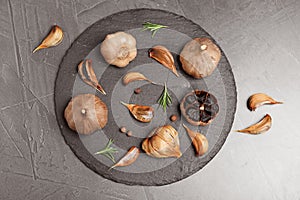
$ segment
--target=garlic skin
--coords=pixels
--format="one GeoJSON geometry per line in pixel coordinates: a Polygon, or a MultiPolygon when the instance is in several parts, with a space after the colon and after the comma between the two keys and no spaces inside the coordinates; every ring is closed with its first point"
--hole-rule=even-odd
{"type": "Polygon", "coordinates": [[[62,42],[63,38],[64,35],[62,30],[58,25],[54,25],[49,33],[44,39],[39,46],[34,49],[33,52],[34,53],[39,50],[42,49],[51,47],[56,46],[62,42]]]}
{"type": "Polygon", "coordinates": [[[257,93],[252,95],[248,98],[247,105],[247,106],[250,111],[254,111],[259,107],[266,104],[283,104],[283,102],[280,102],[275,100],[271,97],[263,93],[257,93]]]}
{"type": "Polygon", "coordinates": [[[213,41],[208,38],[196,38],[186,44],[180,54],[180,62],[181,60],[183,70],[188,74],[195,78],[202,78],[211,75],[217,66],[221,58],[221,52],[217,45],[213,43],[213,41]]]}
{"type": "Polygon", "coordinates": [[[260,121],[246,128],[241,130],[237,130],[237,132],[241,132],[244,133],[253,134],[255,135],[263,133],[267,131],[271,128],[272,124],[272,119],[270,115],[268,114],[266,114],[260,121]]]}
{"type": "Polygon", "coordinates": [[[111,34],[107,35],[105,39],[102,43],[100,47],[100,51],[105,60],[108,64],[110,64],[114,65],[118,67],[126,67],[129,63],[131,61],[136,57],[137,53],[136,45],[136,41],[134,37],[130,34],[123,32],[118,32],[111,34]]]}
{"type": "Polygon", "coordinates": [[[108,120],[108,111],[107,107],[104,102],[102,102],[100,98],[92,94],[82,94],[72,98],[68,104],[64,112],[64,116],[70,128],[71,129],[81,134],[88,135],[105,126],[108,120]]]}
{"type": "Polygon", "coordinates": [[[154,130],[153,134],[152,136],[145,139],[142,144],[142,148],[147,154],[147,155],[158,158],[176,157],[177,158],[181,157],[182,154],[180,150],[179,140],[178,136],[178,132],[170,125],[165,125],[154,130]]]}

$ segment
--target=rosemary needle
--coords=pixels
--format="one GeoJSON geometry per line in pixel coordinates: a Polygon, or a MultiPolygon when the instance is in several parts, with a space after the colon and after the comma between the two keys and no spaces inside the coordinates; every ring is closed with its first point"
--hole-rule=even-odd
{"type": "Polygon", "coordinates": [[[154,37],[154,36],[159,29],[164,28],[165,28],[169,27],[164,25],[151,23],[149,22],[145,22],[143,25],[143,31],[146,30],[150,30],[152,33],[152,37],[154,37]]]}
{"type": "Polygon", "coordinates": [[[110,138],[107,144],[104,149],[101,150],[95,153],[95,155],[99,155],[100,154],[105,156],[110,159],[114,164],[115,162],[115,160],[113,154],[118,152],[116,148],[110,146],[113,144],[113,140],[111,139],[110,138]]]}
{"type": "Polygon", "coordinates": [[[168,92],[167,86],[165,82],[163,93],[162,91],[162,93],[159,99],[158,100],[159,105],[163,107],[163,108],[166,113],[166,110],[167,106],[171,105],[172,104],[172,100],[170,94],[168,92]]]}

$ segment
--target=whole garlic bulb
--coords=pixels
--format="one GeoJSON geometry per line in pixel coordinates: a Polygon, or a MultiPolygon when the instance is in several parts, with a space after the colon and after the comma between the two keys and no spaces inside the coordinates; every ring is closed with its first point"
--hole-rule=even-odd
{"type": "Polygon", "coordinates": [[[213,43],[213,41],[208,38],[196,38],[186,44],[180,54],[180,62],[181,60],[183,70],[188,74],[195,78],[202,78],[211,75],[217,66],[221,58],[221,52],[217,45],[213,43]]]}
{"type": "Polygon", "coordinates": [[[170,125],[166,125],[155,129],[154,134],[150,137],[145,139],[142,144],[142,149],[149,155],[158,158],[172,157],[176,157],[179,158],[182,154],[180,150],[179,140],[178,136],[178,132],[170,125]]]}
{"type": "Polygon", "coordinates": [[[103,102],[96,96],[92,94],[82,94],[72,98],[68,104],[64,112],[64,115],[69,127],[73,130],[78,132],[78,133],[87,135],[92,133],[98,129],[103,128],[106,124],[108,120],[108,112],[107,107],[104,102],[103,102]]]}
{"type": "Polygon", "coordinates": [[[105,39],[102,43],[100,47],[100,50],[102,55],[107,63],[114,65],[118,67],[124,67],[128,65],[130,61],[132,61],[136,56],[137,55],[136,42],[135,38],[130,34],[123,32],[118,32],[111,34],[107,35],[105,39]]]}

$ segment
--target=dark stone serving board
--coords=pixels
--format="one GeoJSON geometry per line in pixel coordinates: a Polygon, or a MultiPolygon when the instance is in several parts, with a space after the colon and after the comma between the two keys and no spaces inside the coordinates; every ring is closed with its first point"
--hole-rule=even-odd
{"type": "Polygon", "coordinates": [[[166,11],[151,9],[135,9],[117,13],[102,19],[89,27],[74,41],[61,62],[56,82],[55,95],[56,115],[64,139],[78,158],[89,168],[105,178],[121,183],[132,185],[166,185],[188,177],[201,169],[218,153],[225,141],[231,128],[235,116],[237,98],[235,82],[231,67],[223,51],[221,60],[217,68],[212,75],[203,79],[194,79],[186,74],[181,68],[178,56],[185,43],[193,38],[205,36],[213,40],[210,35],[199,26],[186,18],[166,11]],[[119,149],[119,153],[115,155],[117,160],[121,158],[131,146],[141,147],[141,141],[155,128],[165,124],[171,124],[179,133],[180,145],[183,155],[178,159],[171,158],[159,159],[150,157],[142,152],[136,162],[129,166],[108,170],[112,163],[106,157],[93,154],[103,148],[111,137],[114,141],[114,147],[119,149]],[[102,129],[89,136],[82,136],[69,129],[64,117],[64,110],[68,102],[72,97],[83,93],[91,93],[96,95],[105,102],[109,110],[107,125],[102,129]],[[188,125],[184,118],[180,116],[179,104],[184,95],[193,89],[205,90],[215,95],[218,100],[220,111],[217,117],[209,126],[199,127],[188,125]],[[137,39],[138,56],[126,68],[120,68],[107,65],[99,52],[99,46],[107,34],[113,33],[118,31],[124,31],[133,35],[137,39]],[[101,84],[107,92],[106,96],[96,93],[94,89],[83,83],[77,75],[77,66],[79,62],[87,58],[92,59],[95,72],[101,84]],[[157,44],[165,46],[171,51],[175,59],[177,69],[180,74],[179,79],[167,69],[148,57],[148,49],[157,44]],[[138,122],[131,117],[127,109],[118,102],[121,101],[152,106],[155,108],[155,116],[151,123],[145,124],[138,122]],[[204,156],[196,157],[190,140],[182,127],[182,123],[187,124],[192,130],[201,132],[206,136],[209,142],[209,150],[204,156]],[[126,86],[122,85],[122,76],[129,71],[139,71],[160,85],[154,85],[144,81],[131,83],[126,86]],[[157,101],[162,91],[164,82],[166,82],[173,100],[172,105],[168,108],[166,113],[157,105],[157,101]],[[142,25],[146,21],[167,25],[168,28],[159,30],[152,39],[150,31],[141,31],[142,25]],[[133,137],[128,137],[118,131],[120,126],[124,126],[133,131],[133,137]],[[172,123],[168,118],[173,114],[179,115],[179,120],[172,123]],[[137,95],[132,92],[137,87],[142,87],[142,93],[137,95]]]}

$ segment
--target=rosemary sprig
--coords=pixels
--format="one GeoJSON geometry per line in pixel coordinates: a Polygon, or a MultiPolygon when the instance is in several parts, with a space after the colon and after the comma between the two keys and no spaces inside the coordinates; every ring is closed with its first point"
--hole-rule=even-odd
{"type": "Polygon", "coordinates": [[[169,26],[159,25],[161,24],[156,24],[148,22],[145,22],[143,25],[143,31],[148,30],[150,30],[152,33],[152,37],[154,37],[154,36],[159,29],[163,28],[167,28],[169,26]]]}
{"type": "Polygon", "coordinates": [[[163,107],[164,111],[166,112],[167,105],[168,106],[172,104],[172,100],[170,95],[169,95],[166,83],[165,83],[163,92],[162,93],[159,99],[158,100],[159,105],[163,107]]]}
{"type": "Polygon", "coordinates": [[[110,138],[105,148],[95,153],[95,155],[99,155],[100,154],[105,156],[110,159],[114,164],[115,162],[115,160],[113,154],[118,152],[116,148],[110,146],[113,144],[113,140],[111,139],[110,138]]]}

